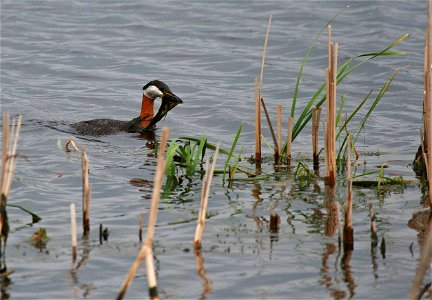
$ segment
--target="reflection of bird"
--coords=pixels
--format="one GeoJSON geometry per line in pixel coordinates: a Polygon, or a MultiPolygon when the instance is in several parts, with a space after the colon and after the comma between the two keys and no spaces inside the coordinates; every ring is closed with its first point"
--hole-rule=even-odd
{"type": "Polygon", "coordinates": [[[183,101],[173,93],[167,85],[161,81],[157,80],[152,80],[143,87],[142,105],[140,115],[130,121],[123,121],[107,119],[96,119],[87,121],[83,121],[70,125],[75,129],[77,133],[87,135],[101,135],[112,134],[123,131],[130,132],[141,132],[146,130],[153,129],[155,124],[161,120],[170,110],[179,104],[183,103],[183,101]],[[162,102],[156,115],[154,115],[154,102],[156,98],[161,98],[162,102]]]}

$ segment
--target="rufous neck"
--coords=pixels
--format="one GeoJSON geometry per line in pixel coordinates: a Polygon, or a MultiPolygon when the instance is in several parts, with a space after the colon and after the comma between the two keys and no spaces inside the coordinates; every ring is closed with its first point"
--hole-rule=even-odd
{"type": "Polygon", "coordinates": [[[149,98],[144,95],[143,94],[142,101],[142,105],[141,110],[140,117],[143,118],[150,120],[153,119],[154,115],[154,99],[149,98]]]}

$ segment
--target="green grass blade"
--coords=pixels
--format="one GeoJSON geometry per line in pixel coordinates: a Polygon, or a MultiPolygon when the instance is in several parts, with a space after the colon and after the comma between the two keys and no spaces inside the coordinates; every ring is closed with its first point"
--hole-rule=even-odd
{"type": "Polygon", "coordinates": [[[175,139],[173,140],[172,140],[168,149],[167,148],[166,158],[165,175],[168,176],[173,176],[175,175],[175,171],[174,156],[179,146],[176,139],[175,139]]]}
{"type": "Polygon", "coordinates": [[[354,143],[356,142],[359,135],[366,123],[366,122],[373,111],[384,95],[388,89],[391,83],[396,75],[398,71],[396,68],[390,77],[383,85],[374,101],[363,119],[358,130],[355,138],[354,139],[354,143]]]}
{"type": "MultiPolygon", "coordinates": [[[[178,140],[183,140],[190,141],[198,143],[200,142],[200,138],[193,137],[189,136],[181,136],[183,137],[179,137],[178,140]]],[[[215,151],[216,149],[216,145],[214,144],[212,144],[207,141],[205,149],[209,149],[215,151]]],[[[219,152],[226,155],[229,155],[229,151],[226,150],[220,147],[219,152]]],[[[236,157],[238,156],[234,155],[232,156],[236,157]]]]}
{"type": "Polygon", "coordinates": [[[227,158],[226,162],[225,162],[223,179],[222,180],[224,181],[227,168],[233,155],[233,153],[239,138],[243,127],[243,123],[241,123],[237,131],[237,133],[231,146],[230,151],[227,158]]]}
{"type": "Polygon", "coordinates": [[[341,98],[341,102],[338,113],[337,112],[336,122],[336,126],[338,126],[340,119],[342,113],[346,98],[346,94],[341,98]]]}
{"type": "Polygon", "coordinates": [[[317,40],[325,29],[333,22],[335,18],[341,14],[345,9],[349,7],[350,6],[346,6],[337,13],[321,30],[315,37],[312,41],[303,58],[297,78],[296,83],[293,94],[293,100],[291,108],[291,117],[294,118],[295,109],[296,105],[297,97],[300,83],[303,72],[304,67],[311,51],[315,45],[317,40]]]}
{"type": "Polygon", "coordinates": [[[207,139],[206,137],[202,137],[200,140],[197,152],[196,151],[195,157],[193,163],[193,169],[195,170],[197,166],[199,159],[203,157],[204,156],[203,152],[205,148],[207,143],[207,139]]]}

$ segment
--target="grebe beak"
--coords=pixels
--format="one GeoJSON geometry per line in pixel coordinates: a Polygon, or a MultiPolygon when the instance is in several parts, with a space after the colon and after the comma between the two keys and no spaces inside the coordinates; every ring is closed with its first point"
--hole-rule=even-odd
{"type": "Polygon", "coordinates": [[[159,109],[157,113],[154,117],[151,122],[146,128],[150,128],[159,121],[166,116],[169,111],[179,104],[182,104],[183,102],[179,97],[174,94],[170,92],[164,92],[162,97],[162,101],[159,109]]]}

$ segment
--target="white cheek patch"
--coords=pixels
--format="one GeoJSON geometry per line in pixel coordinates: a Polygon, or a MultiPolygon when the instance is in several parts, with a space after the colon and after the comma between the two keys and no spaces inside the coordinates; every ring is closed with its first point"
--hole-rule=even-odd
{"type": "Polygon", "coordinates": [[[152,99],[156,99],[158,97],[162,97],[163,95],[163,94],[156,86],[152,85],[148,87],[144,90],[144,96],[145,96],[152,99]]]}

